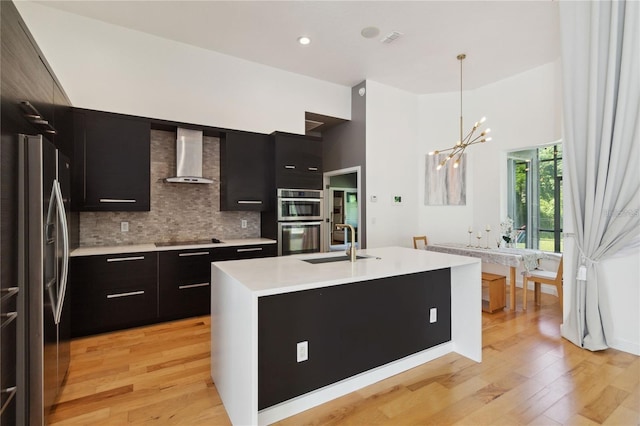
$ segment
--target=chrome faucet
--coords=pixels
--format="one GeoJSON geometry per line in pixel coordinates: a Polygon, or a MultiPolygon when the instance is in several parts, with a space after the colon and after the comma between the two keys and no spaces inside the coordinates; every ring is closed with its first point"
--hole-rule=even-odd
{"type": "Polygon", "coordinates": [[[346,253],[350,258],[351,263],[356,261],[355,233],[355,231],[352,225],[346,224],[336,224],[336,227],[338,230],[343,229],[348,227],[351,234],[351,245],[347,248],[346,253]]]}

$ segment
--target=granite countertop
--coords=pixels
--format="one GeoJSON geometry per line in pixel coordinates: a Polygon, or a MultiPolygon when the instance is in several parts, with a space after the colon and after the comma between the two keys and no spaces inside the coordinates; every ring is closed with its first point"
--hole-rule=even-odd
{"type": "Polygon", "coordinates": [[[345,257],[343,252],[319,253],[243,260],[239,261],[212,262],[215,267],[241,284],[257,296],[284,293],[342,284],[421,272],[446,268],[481,263],[480,259],[401,247],[389,247],[385,248],[357,250],[358,256],[369,256],[352,263],[349,260],[314,264],[306,262],[305,259],[312,259],[334,257],[345,257]]]}
{"type": "Polygon", "coordinates": [[[228,247],[261,244],[276,244],[276,240],[261,238],[248,238],[246,239],[229,239],[223,240],[219,243],[214,243],[205,241],[201,242],[191,242],[177,243],[174,245],[165,245],[161,243],[157,245],[153,243],[125,245],[107,246],[81,247],[72,251],[70,257],[100,255],[121,254],[139,252],[148,252],[207,248],[228,247]]]}

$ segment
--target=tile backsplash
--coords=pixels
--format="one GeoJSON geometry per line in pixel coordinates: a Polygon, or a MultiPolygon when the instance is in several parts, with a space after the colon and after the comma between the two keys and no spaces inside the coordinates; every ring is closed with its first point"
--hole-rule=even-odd
{"type": "Polygon", "coordinates": [[[178,241],[206,240],[214,237],[222,240],[236,238],[255,238],[260,236],[260,212],[220,212],[219,207],[220,172],[219,139],[205,136],[203,144],[203,176],[214,180],[214,184],[199,184],[165,183],[164,179],[175,174],[175,156],[176,134],[172,132],[151,130],[151,155],[150,212],[80,212],[80,246],[97,246],[178,241]],[[121,232],[120,224],[124,221],[129,222],[129,232],[121,232]],[[247,228],[241,228],[241,220],[247,220],[247,228]]]}

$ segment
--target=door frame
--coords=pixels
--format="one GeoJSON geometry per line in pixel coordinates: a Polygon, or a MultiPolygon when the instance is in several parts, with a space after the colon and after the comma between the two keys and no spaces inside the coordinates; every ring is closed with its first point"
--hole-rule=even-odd
{"type": "MultiPolygon", "coordinates": [[[[330,238],[330,234],[332,230],[330,225],[332,206],[333,208],[333,199],[331,198],[330,183],[330,178],[336,176],[353,174],[356,173],[356,186],[358,202],[358,227],[361,228],[362,222],[362,201],[363,203],[362,192],[361,165],[347,168],[324,172],[323,175],[323,182],[324,214],[323,223],[324,221],[323,240],[322,249],[324,252],[328,252],[331,239],[330,238]]],[[[361,249],[362,247],[360,243],[361,239],[361,232],[358,232],[356,242],[361,249]]],[[[344,189],[354,189],[352,188],[341,188],[344,189]]]]}

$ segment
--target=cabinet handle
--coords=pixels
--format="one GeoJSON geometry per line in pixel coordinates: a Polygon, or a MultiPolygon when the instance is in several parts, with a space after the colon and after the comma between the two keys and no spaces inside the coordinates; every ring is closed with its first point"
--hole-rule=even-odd
{"type": "Polygon", "coordinates": [[[135,199],[118,199],[106,198],[102,198],[98,200],[101,203],[135,203],[138,201],[135,199]]]}
{"type": "Polygon", "coordinates": [[[186,285],[182,285],[178,286],[178,289],[183,290],[181,289],[186,289],[202,287],[208,286],[211,284],[207,282],[208,283],[203,283],[186,285]]]}
{"type": "Polygon", "coordinates": [[[316,167],[308,167],[308,170],[311,171],[318,171],[318,168],[316,167]]]}
{"type": "Polygon", "coordinates": [[[15,395],[17,390],[17,386],[12,386],[14,387],[9,387],[0,391],[2,395],[2,400],[4,400],[0,409],[0,415],[1,417],[6,408],[9,404],[15,395]],[[9,396],[4,396],[7,395],[9,396]]]}
{"type": "Polygon", "coordinates": [[[245,252],[262,251],[264,249],[260,247],[256,247],[254,248],[250,248],[236,249],[237,254],[238,253],[245,252]]]}
{"type": "Polygon", "coordinates": [[[185,253],[179,253],[179,256],[181,257],[196,256],[207,255],[211,254],[207,251],[203,252],[199,252],[185,253]]]}
{"type": "Polygon", "coordinates": [[[145,293],[145,291],[139,291],[127,292],[123,293],[109,294],[106,296],[108,300],[109,299],[116,298],[133,296],[137,295],[141,295],[145,293]]]}
{"type": "Polygon", "coordinates": [[[294,169],[297,167],[294,165],[285,165],[284,168],[287,169],[294,169]]]}
{"type": "Polygon", "coordinates": [[[131,257],[113,258],[109,258],[108,257],[107,262],[113,262],[128,261],[143,260],[146,258],[143,256],[135,256],[131,257]]]}
{"type": "Polygon", "coordinates": [[[2,318],[0,328],[1,329],[8,325],[9,324],[14,320],[17,318],[17,312],[11,312],[4,314],[0,314],[0,318],[2,318]]]}
{"type": "Polygon", "coordinates": [[[237,203],[240,204],[262,204],[262,201],[244,200],[238,200],[237,203]]]}

